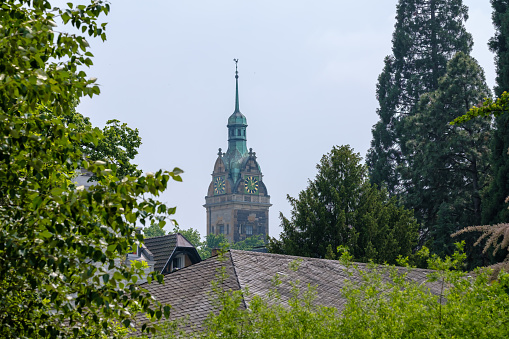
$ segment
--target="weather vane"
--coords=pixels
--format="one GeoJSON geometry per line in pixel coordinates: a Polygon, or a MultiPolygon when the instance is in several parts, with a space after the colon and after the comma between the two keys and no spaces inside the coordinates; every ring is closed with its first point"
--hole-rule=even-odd
{"type": "Polygon", "coordinates": [[[238,78],[238,72],[237,68],[238,60],[240,59],[233,59],[234,63],[235,61],[236,67],[236,78],[238,78]]]}

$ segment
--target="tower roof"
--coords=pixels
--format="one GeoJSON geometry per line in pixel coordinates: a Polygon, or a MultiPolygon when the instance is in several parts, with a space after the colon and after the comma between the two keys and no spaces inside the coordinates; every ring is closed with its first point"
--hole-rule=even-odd
{"type": "Polygon", "coordinates": [[[236,83],[235,104],[235,110],[233,114],[229,117],[228,122],[228,126],[233,125],[246,125],[247,127],[247,120],[245,116],[240,112],[239,105],[239,99],[238,80],[239,76],[238,75],[238,70],[237,66],[238,62],[238,59],[234,59],[236,66],[236,70],[235,75],[236,83]]]}
{"type": "Polygon", "coordinates": [[[247,126],[247,120],[245,116],[239,111],[240,112],[235,112],[229,117],[228,122],[228,126],[237,125],[242,125],[247,126]]]}

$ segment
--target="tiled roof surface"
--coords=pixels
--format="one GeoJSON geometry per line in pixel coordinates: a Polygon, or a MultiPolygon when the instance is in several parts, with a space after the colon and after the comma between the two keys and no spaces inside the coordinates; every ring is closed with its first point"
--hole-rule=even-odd
{"type": "MultiPolygon", "coordinates": [[[[189,266],[170,274],[164,275],[164,285],[156,282],[142,285],[142,287],[147,288],[153,297],[162,303],[171,305],[171,320],[179,319],[188,317],[184,329],[189,330],[193,329],[200,330],[204,321],[210,312],[214,310],[211,297],[212,289],[211,282],[217,280],[217,276],[223,268],[227,276],[223,284],[224,289],[239,290],[239,286],[234,271],[230,256],[226,255],[224,259],[218,261],[218,257],[214,257],[196,264],[189,266]]],[[[141,315],[137,317],[137,328],[140,328],[145,316],[141,315]]]]}
{"type": "Polygon", "coordinates": [[[177,244],[177,234],[170,234],[163,236],[148,238],[144,239],[144,244],[149,250],[153,255],[155,261],[154,270],[160,273],[175,248],[177,244]]]}
{"type": "MultiPolygon", "coordinates": [[[[189,316],[189,321],[184,329],[188,330],[194,328],[199,330],[209,313],[214,311],[210,295],[212,290],[211,281],[217,280],[216,273],[223,266],[227,277],[224,283],[225,288],[235,290],[248,288],[249,294],[245,300],[248,305],[254,295],[266,296],[268,292],[274,288],[274,279],[277,274],[281,283],[276,287],[284,303],[292,296],[290,282],[294,283],[298,281],[302,291],[306,290],[308,284],[317,288],[314,304],[335,307],[341,310],[346,301],[340,293],[345,281],[360,282],[359,274],[348,275],[346,267],[335,260],[330,260],[235,250],[229,250],[221,261],[217,256],[180,270],[174,273],[165,275],[163,285],[155,283],[144,285],[157,300],[172,306],[171,313],[171,320],[189,316]],[[296,270],[290,266],[299,266],[296,270]]],[[[408,278],[424,284],[426,277],[432,270],[412,269],[408,274],[408,278]]],[[[433,294],[440,294],[440,285],[436,284],[427,284],[433,294]]],[[[361,268],[366,268],[366,264],[356,264],[361,268]]],[[[402,273],[406,268],[399,268],[402,273]]]]}
{"type": "MultiPolygon", "coordinates": [[[[353,275],[349,275],[346,267],[336,260],[330,260],[314,258],[310,258],[264,253],[234,250],[230,250],[231,256],[241,289],[249,288],[249,294],[245,297],[248,305],[254,295],[265,296],[274,286],[273,282],[276,275],[281,283],[277,287],[282,301],[287,302],[292,296],[292,284],[298,281],[302,292],[306,291],[308,284],[315,287],[316,297],[314,304],[333,307],[342,309],[346,299],[342,296],[340,291],[344,286],[344,282],[348,280],[353,283],[361,282],[360,276],[354,271],[353,275]],[[290,265],[298,266],[297,270],[291,269],[290,265]]],[[[425,282],[430,270],[414,269],[408,273],[408,278],[420,282],[425,282]]],[[[430,284],[431,291],[436,294],[440,293],[440,284],[430,284]]],[[[366,264],[357,263],[358,268],[366,268],[366,264]]],[[[404,267],[398,270],[405,271],[404,267]]]]}

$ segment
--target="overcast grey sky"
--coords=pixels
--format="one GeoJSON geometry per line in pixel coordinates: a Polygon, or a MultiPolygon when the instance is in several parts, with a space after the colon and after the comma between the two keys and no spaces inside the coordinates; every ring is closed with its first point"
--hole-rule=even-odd
{"type": "MultiPolygon", "coordinates": [[[[202,207],[219,147],[227,149],[227,120],[234,110],[234,57],[239,59],[240,110],[248,119],[248,145],[256,152],[273,205],[270,210],[270,236],[280,236],[279,211],[290,216],[290,208],[285,195],[296,196],[316,174],[316,163],[335,145],[349,144],[364,157],[371,141],[371,126],[377,122],[375,90],[378,76],[382,70],[384,57],[391,53],[391,40],[395,22],[397,0],[343,1],[339,0],[293,1],[225,1],[111,0],[112,11],[108,17],[108,41],[90,41],[95,65],[86,73],[97,78],[101,88],[101,96],[83,100],[78,109],[83,114],[90,117],[95,126],[103,127],[108,119],[118,119],[139,130],[143,144],[135,161],[144,172],[177,167],[184,169],[183,183],[172,182],[160,200],[177,208],[176,218],[182,228],[197,228],[203,237],[206,232],[206,212],[202,207]]],[[[489,0],[464,0],[471,15],[466,25],[474,40],[473,54],[485,70],[489,87],[494,85],[493,55],[485,45],[493,33],[489,0]]]]}

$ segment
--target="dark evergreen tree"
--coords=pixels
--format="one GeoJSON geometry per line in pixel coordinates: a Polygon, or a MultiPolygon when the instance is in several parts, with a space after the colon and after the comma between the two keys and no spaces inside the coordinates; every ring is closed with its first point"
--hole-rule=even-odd
{"type": "MultiPolygon", "coordinates": [[[[406,206],[414,208],[416,215],[423,225],[424,239],[433,239],[432,246],[433,252],[441,254],[452,254],[454,247],[450,234],[470,225],[478,225],[481,221],[481,190],[488,184],[489,148],[491,136],[491,121],[486,119],[474,119],[461,125],[450,125],[450,121],[464,114],[475,104],[491,95],[486,83],[483,70],[472,57],[460,52],[449,61],[446,74],[440,79],[437,90],[423,95],[416,108],[416,113],[404,120],[404,132],[407,136],[405,147],[413,156],[407,160],[407,166],[402,176],[413,184],[405,194],[406,206]]],[[[480,262],[472,263],[476,259],[471,257],[470,264],[483,264],[480,262]]],[[[466,251],[474,256],[473,252],[466,251]]]]}
{"type": "MultiPolygon", "coordinates": [[[[493,176],[492,181],[483,201],[483,213],[482,224],[492,224],[509,221],[509,211],[504,201],[509,194],[509,114],[504,114],[496,118],[495,123],[496,129],[494,133],[491,150],[492,154],[491,163],[493,176]]],[[[495,59],[497,75],[496,80],[495,94],[498,98],[505,91],[509,91],[509,0],[490,0],[494,11],[492,17],[496,33],[489,43],[490,50],[495,53],[495,59]]]]}
{"type": "Polygon", "coordinates": [[[398,255],[410,255],[417,238],[417,224],[411,212],[399,206],[394,198],[390,199],[386,190],[379,190],[369,182],[366,167],[361,164],[361,157],[348,146],[333,147],[329,154],[324,155],[317,166],[318,174],[305,190],[301,191],[298,198],[287,197],[293,208],[290,220],[281,214],[283,231],[280,236],[280,240],[270,239],[269,250],[273,252],[312,257],[331,257],[331,249],[335,250],[339,245],[347,246],[356,260],[394,263],[398,255]]]}
{"type": "Polygon", "coordinates": [[[415,113],[415,108],[421,95],[437,89],[439,78],[445,74],[447,61],[457,52],[461,51],[467,53],[471,50],[472,42],[471,35],[465,31],[464,22],[467,18],[467,7],[462,4],[462,0],[400,0],[398,4],[395,29],[393,36],[393,54],[385,58],[385,66],[379,77],[377,87],[377,97],[380,106],[377,112],[381,120],[372,128],[373,138],[367,157],[371,181],[388,189],[391,194],[404,191],[413,183],[402,181],[401,171],[411,155],[404,147],[402,132],[403,121],[406,117],[415,113]]]}

